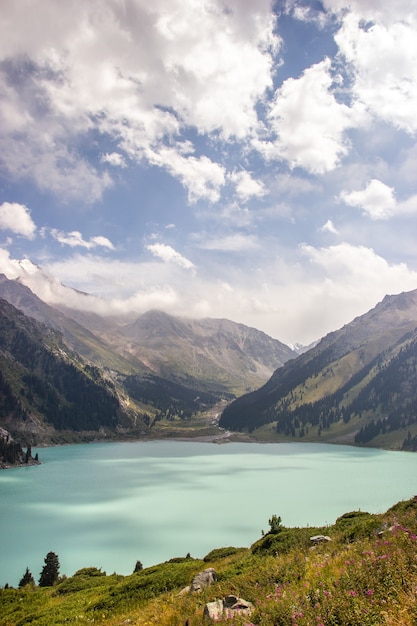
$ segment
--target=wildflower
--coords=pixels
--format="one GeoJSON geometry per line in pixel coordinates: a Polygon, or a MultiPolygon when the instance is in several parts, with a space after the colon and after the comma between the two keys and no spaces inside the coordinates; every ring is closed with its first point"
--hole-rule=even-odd
{"type": "Polygon", "coordinates": [[[374,593],[372,589],[368,589],[365,593],[366,593],[366,595],[370,596],[374,594],[372,593],[374,593]]]}
{"type": "Polygon", "coordinates": [[[357,594],[356,593],[354,590],[350,590],[349,595],[352,597],[356,597],[357,594]]]}

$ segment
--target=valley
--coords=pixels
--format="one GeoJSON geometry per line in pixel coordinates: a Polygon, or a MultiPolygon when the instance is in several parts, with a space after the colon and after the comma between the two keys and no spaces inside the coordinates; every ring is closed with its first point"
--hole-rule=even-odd
{"type": "Polygon", "coordinates": [[[177,318],[155,309],[138,316],[101,317],[97,314],[48,305],[21,283],[2,275],[0,279],[0,380],[2,387],[0,402],[0,426],[22,446],[98,441],[152,439],[199,439],[203,441],[314,442],[356,445],[414,451],[417,447],[417,290],[386,297],[371,310],[305,349],[299,347],[297,351],[255,329],[223,319],[199,319],[177,318]]]}

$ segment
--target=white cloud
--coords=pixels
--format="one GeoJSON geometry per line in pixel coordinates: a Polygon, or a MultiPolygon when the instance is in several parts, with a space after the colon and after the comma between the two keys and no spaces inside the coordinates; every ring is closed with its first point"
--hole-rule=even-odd
{"type": "Polygon", "coordinates": [[[415,113],[417,106],[417,39],[416,35],[417,15],[417,3],[402,2],[402,7],[393,2],[353,2],[351,12],[345,15],[341,29],[335,34],[335,40],[342,54],[349,64],[354,79],[352,91],[356,99],[362,103],[372,115],[412,134],[417,130],[417,121],[415,113]],[[362,24],[364,19],[372,20],[366,27],[362,24]]]}
{"type": "Polygon", "coordinates": [[[360,110],[338,102],[332,92],[334,81],[331,74],[331,63],[329,58],[305,70],[299,79],[288,78],[277,91],[270,109],[269,118],[271,127],[276,134],[276,139],[271,141],[257,141],[253,144],[269,159],[283,158],[288,161],[291,167],[301,167],[314,174],[322,174],[335,168],[343,156],[347,154],[349,145],[344,135],[345,131],[359,123],[362,115],[360,110]]]}
{"type": "Polygon", "coordinates": [[[350,206],[362,208],[365,213],[374,220],[387,219],[395,213],[396,203],[394,189],[388,186],[382,182],[376,179],[372,179],[365,189],[356,191],[349,192],[343,191],[340,195],[340,199],[350,206]]]}
{"type": "Polygon", "coordinates": [[[205,198],[211,202],[217,202],[220,197],[220,191],[225,182],[225,171],[223,167],[204,156],[197,158],[193,156],[184,157],[175,150],[168,148],[161,148],[158,152],[152,151],[148,151],[148,158],[154,164],[162,166],[167,168],[169,172],[179,179],[183,186],[188,189],[189,202],[194,202],[201,198],[205,198]]]}
{"type": "Polygon", "coordinates": [[[151,244],[146,247],[153,255],[168,263],[174,263],[185,269],[191,269],[195,268],[194,264],[175,250],[175,249],[168,245],[160,243],[151,244]]]}
{"type": "Polygon", "coordinates": [[[91,244],[92,247],[96,246],[108,248],[108,249],[113,250],[115,249],[112,243],[107,237],[101,236],[94,236],[92,237],[91,237],[88,243],[91,244]]]}
{"type": "MultiPolygon", "coordinates": [[[[223,317],[258,328],[287,343],[300,342],[306,344],[349,322],[355,317],[366,312],[387,294],[415,289],[417,285],[417,273],[403,263],[391,264],[368,247],[344,244],[319,248],[305,245],[300,248],[298,258],[289,260],[283,250],[272,251],[269,264],[249,273],[245,267],[224,264],[223,278],[208,265],[200,271],[184,274],[183,267],[174,260],[166,263],[137,261],[120,261],[90,254],[78,254],[64,260],[53,262],[46,267],[47,273],[27,262],[20,262],[10,259],[8,252],[0,249],[0,270],[10,278],[18,278],[44,300],[52,304],[61,304],[106,315],[134,312],[138,314],[156,307],[174,315],[223,317]],[[64,287],[60,282],[96,295],[88,296],[64,287]]],[[[159,252],[170,261],[175,252],[160,248],[159,252]]]]}
{"type": "Polygon", "coordinates": [[[123,168],[127,167],[126,161],[125,160],[121,154],[117,152],[113,152],[111,153],[106,153],[102,155],[101,154],[100,160],[102,163],[106,163],[115,167],[119,167],[123,168]]]}
{"type": "Polygon", "coordinates": [[[60,243],[72,247],[82,247],[88,249],[99,247],[104,247],[114,251],[114,247],[109,239],[103,236],[93,236],[88,241],[84,240],[82,234],[78,231],[72,231],[68,233],[65,233],[56,229],[50,229],[50,235],[60,243]]]}
{"type": "Polygon", "coordinates": [[[25,206],[18,203],[13,203],[5,202],[0,205],[0,229],[8,230],[18,235],[23,236],[29,239],[33,239],[36,231],[36,226],[31,217],[29,209],[25,206]]]}
{"type": "Polygon", "coordinates": [[[415,194],[403,201],[397,204],[396,209],[396,214],[408,216],[417,214],[417,194],[415,194]]]}
{"type": "Polygon", "coordinates": [[[262,0],[256,3],[247,1],[229,4],[226,11],[222,2],[204,0],[198,3],[185,3],[180,0],[160,3],[160,16],[155,25],[164,45],[163,62],[166,68],[167,88],[173,90],[171,98],[176,109],[188,124],[195,126],[202,132],[220,130],[224,138],[247,136],[258,123],[255,106],[259,99],[272,84],[272,61],[270,50],[279,47],[279,40],[273,33],[275,20],[268,0],[262,0]]]}
{"type": "Polygon", "coordinates": [[[0,115],[2,132],[0,137],[3,165],[11,176],[32,178],[41,189],[91,202],[97,201],[113,182],[107,171],[102,175],[93,163],[85,160],[77,149],[91,131],[112,138],[117,150],[95,159],[123,168],[125,153],[137,161],[146,159],[166,169],[187,188],[191,202],[201,197],[216,202],[222,183],[223,169],[205,157],[184,157],[184,142],[177,140],[184,130],[193,127],[200,133],[217,133],[223,138],[247,138],[258,125],[256,106],[272,83],[273,55],[280,43],[274,32],[275,20],[269,0],[234,2],[225,10],[222,0],[183,1],[179,0],[135,0],[125,3],[103,0],[98,10],[96,4],[77,0],[58,7],[53,0],[35,0],[26,4],[24,21],[13,3],[3,6],[0,28],[0,60],[13,59],[2,67],[0,115]]]}
{"type": "Polygon", "coordinates": [[[334,234],[338,234],[338,232],[334,225],[332,220],[330,218],[319,230],[323,232],[328,232],[334,234]]]}
{"type": "Polygon", "coordinates": [[[396,0],[396,3],[391,0],[349,0],[347,3],[346,0],[322,0],[324,7],[331,12],[339,12],[345,17],[348,9],[356,14],[360,19],[368,21],[372,23],[376,21],[386,24],[398,20],[400,15],[402,21],[410,21],[417,15],[417,0],[396,0]]]}
{"type": "Polygon", "coordinates": [[[237,172],[232,172],[229,176],[230,180],[236,185],[236,192],[241,201],[246,201],[253,197],[260,197],[266,194],[267,192],[264,185],[261,181],[254,179],[249,172],[244,170],[237,172]]]}
{"type": "Polygon", "coordinates": [[[347,242],[325,248],[317,248],[304,244],[301,248],[302,252],[318,267],[322,270],[327,281],[331,281],[333,294],[344,294],[344,298],[348,299],[354,291],[357,295],[371,289],[372,294],[379,292],[383,295],[387,293],[396,293],[400,290],[410,290],[416,288],[417,282],[417,272],[410,271],[405,263],[390,264],[382,257],[376,254],[372,249],[365,246],[354,246],[347,242]]]}

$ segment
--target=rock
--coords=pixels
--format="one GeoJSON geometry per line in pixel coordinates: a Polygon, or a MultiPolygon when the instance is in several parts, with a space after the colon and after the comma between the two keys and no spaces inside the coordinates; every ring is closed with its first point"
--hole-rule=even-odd
{"type": "Polygon", "coordinates": [[[322,535],[318,535],[310,537],[310,541],[315,545],[320,544],[318,543],[330,542],[331,540],[332,539],[328,536],[322,535]]]}
{"type": "Polygon", "coordinates": [[[229,595],[222,599],[207,603],[205,606],[203,616],[212,620],[217,621],[223,618],[232,619],[238,616],[250,616],[254,609],[254,607],[252,603],[233,595],[229,595]]]}
{"type": "Polygon", "coordinates": [[[208,568],[195,575],[191,582],[190,591],[193,592],[199,592],[204,588],[208,586],[217,580],[216,572],[214,568],[208,568]]]}
{"type": "Polygon", "coordinates": [[[223,600],[216,600],[206,604],[204,610],[203,617],[208,618],[214,621],[220,620],[223,615],[223,600]]]}

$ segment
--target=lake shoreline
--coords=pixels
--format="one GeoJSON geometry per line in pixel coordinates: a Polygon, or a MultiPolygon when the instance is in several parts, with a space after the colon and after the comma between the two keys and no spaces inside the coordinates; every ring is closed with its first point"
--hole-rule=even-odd
{"type": "Polygon", "coordinates": [[[205,437],[205,441],[190,440],[102,441],[92,445],[53,446],[38,452],[43,465],[16,472],[0,472],[0,491],[4,512],[0,524],[1,536],[13,536],[13,542],[3,548],[0,578],[12,584],[22,576],[27,565],[31,571],[38,571],[46,553],[51,550],[58,554],[64,571],[69,573],[92,565],[123,574],[132,570],[138,558],[146,566],[186,554],[204,555],[215,546],[248,545],[259,535],[272,514],[280,515],[286,527],[311,525],[324,526],[350,510],[382,511],[394,502],[410,497],[417,491],[416,457],[368,448],[301,442],[286,444],[226,441],[229,445],[215,445],[205,437]]]}

